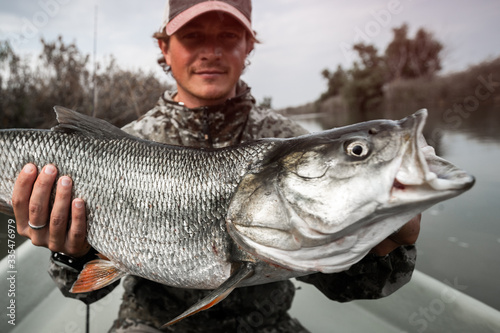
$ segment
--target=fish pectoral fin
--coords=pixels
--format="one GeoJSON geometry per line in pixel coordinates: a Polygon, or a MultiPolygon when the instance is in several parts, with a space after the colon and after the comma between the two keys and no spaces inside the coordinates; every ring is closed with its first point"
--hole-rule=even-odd
{"type": "Polygon", "coordinates": [[[255,266],[255,264],[248,262],[243,262],[240,266],[221,286],[211,292],[204,298],[192,306],[183,313],[162,326],[161,329],[163,329],[178,322],[187,317],[210,308],[226,298],[241,282],[253,275],[255,266]]]}
{"type": "Polygon", "coordinates": [[[72,293],[81,293],[88,292],[100,289],[116,281],[127,274],[115,266],[111,261],[102,259],[96,259],[88,262],[80,273],[77,280],[73,285],[70,291],[72,293]]]}

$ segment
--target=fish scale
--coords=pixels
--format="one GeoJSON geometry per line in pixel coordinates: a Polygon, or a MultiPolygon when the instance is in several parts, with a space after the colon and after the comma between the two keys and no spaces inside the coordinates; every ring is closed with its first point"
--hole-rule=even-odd
{"type": "Polygon", "coordinates": [[[120,263],[120,267],[129,273],[145,277],[166,284],[191,288],[211,288],[220,284],[229,277],[228,254],[233,243],[225,228],[225,218],[229,201],[241,178],[251,166],[259,163],[258,158],[259,152],[270,150],[274,144],[266,143],[239,148],[235,154],[230,148],[215,151],[183,149],[125,137],[118,139],[94,138],[76,133],[66,133],[59,131],[29,130],[1,130],[0,135],[0,144],[2,151],[0,162],[0,186],[4,201],[10,202],[13,186],[19,170],[28,162],[41,166],[51,163],[57,166],[59,175],[69,175],[73,180],[74,196],[82,198],[86,203],[89,243],[105,256],[120,263]],[[206,164],[218,172],[213,174],[204,172],[206,164]]]}

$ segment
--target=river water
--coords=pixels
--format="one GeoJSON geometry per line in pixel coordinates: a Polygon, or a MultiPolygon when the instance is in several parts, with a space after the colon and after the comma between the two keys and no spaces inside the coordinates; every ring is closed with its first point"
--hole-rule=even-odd
{"type": "MultiPolygon", "coordinates": [[[[476,184],[472,189],[458,197],[441,203],[424,212],[422,220],[421,231],[417,244],[418,254],[417,269],[441,281],[452,281],[460,286],[461,291],[495,308],[500,310],[500,181],[500,122],[498,118],[499,110],[490,109],[477,112],[486,116],[487,129],[481,131],[481,126],[467,126],[467,119],[463,120],[462,126],[452,129],[444,124],[437,122],[427,124],[427,132],[436,147],[439,155],[459,166],[476,177],[476,184]]],[[[299,122],[310,131],[316,131],[332,127],[332,116],[323,116],[317,117],[300,117],[299,122]]]]}

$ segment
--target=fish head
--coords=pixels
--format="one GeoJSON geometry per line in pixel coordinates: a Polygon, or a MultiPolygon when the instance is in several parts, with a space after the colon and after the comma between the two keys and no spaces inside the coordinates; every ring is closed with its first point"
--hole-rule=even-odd
{"type": "Polygon", "coordinates": [[[445,160],[435,155],[433,148],[426,145],[422,132],[427,116],[427,110],[421,110],[399,121],[379,120],[366,122],[283,141],[276,156],[272,158],[257,172],[248,174],[244,177],[230,203],[227,224],[229,233],[241,248],[262,260],[287,269],[296,271],[333,273],[347,269],[362,258],[375,246],[400,228],[413,217],[436,203],[456,196],[471,188],[474,183],[474,177],[445,160]]]}

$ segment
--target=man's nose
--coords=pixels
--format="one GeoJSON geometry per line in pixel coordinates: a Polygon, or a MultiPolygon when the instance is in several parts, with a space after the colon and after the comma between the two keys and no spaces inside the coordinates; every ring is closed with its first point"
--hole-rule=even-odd
{"type": "Polygon", "coordinates": [[[223,50],[222,48],[216,41],[212,40],[206,40],[202,48],[202,52],[203,56],[209,58],[214,57],[218,58],[218,57],[222,56],[222,52],[223,50]]]}

